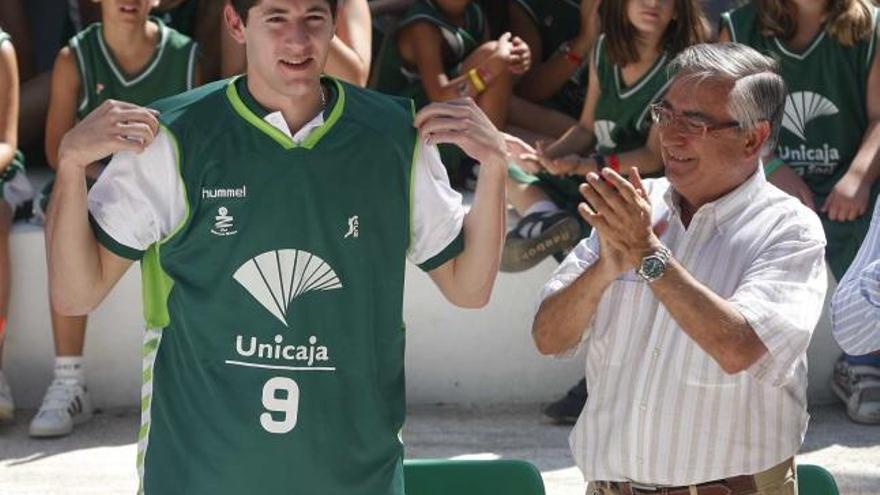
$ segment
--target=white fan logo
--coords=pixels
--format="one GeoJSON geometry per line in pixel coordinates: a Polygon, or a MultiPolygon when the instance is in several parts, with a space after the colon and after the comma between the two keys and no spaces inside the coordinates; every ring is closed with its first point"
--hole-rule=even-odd
{"type": "Polygon", "coordinates": [[[802,140],[806,142],[805,129],[807,124],[818,117],[834,115],[840,112],[835,104],[826,98],[816,93],[807,91],[793,93],[788,96],[786,100],[783,122],[783,126],[802,140]]]}
{"type": "Polygon", "coordinates": [[[612,137],[615,128],[615,124],[613,121],[605,120],[599,120],[594,123],[594,129],[597,142],[597,147],[609,149],[615,149],[617,146],[612,137]]]}
{"type": "Polygon", "coordinates": [[[247,261],[234,273],[233,278],[245,288],[261,305],[286,326],[287,322],[288,309],[297,297],[307,292],[339,289],[343,287],[338,277],[330,265],[320,258],[306,251],[291,249],[284,249],[265,252],[247,261]]]}

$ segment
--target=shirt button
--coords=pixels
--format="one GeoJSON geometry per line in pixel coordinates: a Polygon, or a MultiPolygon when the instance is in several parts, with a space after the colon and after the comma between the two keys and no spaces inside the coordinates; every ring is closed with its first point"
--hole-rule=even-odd
{"type": "Polygon", "coordinates": [[[652,353],[653,357],[655,358],[659,356],[660,354],[660,350],[659,348],[655,348],[652,353]]]}
{"type": "Polygon", "coordinates": [[[640,408],[642,411],[646,411],[647,409],[647,404],[643,402],[643,403],[640,404],[640,408]]]}

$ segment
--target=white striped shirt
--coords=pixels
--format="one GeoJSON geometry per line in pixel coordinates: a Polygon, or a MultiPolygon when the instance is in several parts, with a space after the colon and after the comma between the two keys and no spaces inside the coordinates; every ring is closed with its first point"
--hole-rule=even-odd
{"type": "Polygon", "coordinates": [[[868,233],[855,259],[840,282],[832,301],[832,319],[834,336],[843,350],[852,355],[861,355],[880,350],[880,201],[877,201],[868,233]]]}
{"type": "MultiPolygon", "coordinates": [[[[581,343],[586,350],[586,377],[590,396],[570,438],[573,455],[586,480],[632,481],[660,485],[685,485],[765,470],[794,455],[801,445],[809,417],[806,410],[806,349],[821,312],[826,286],[823,231],[818,217],[798,201],[769,184],[760,170],[737,189],[698,210],[687,229],[682,224],[675,194],[666,179],[645,181],[653,207],[653,222],[666,219],[670,225],[660,239],[682,266],[700,282],[732,304],[744,316],[770,352],[744,372],[730,376],[683,331],[647,285],[631,270],[618,278],[603,295],[581,343]]],[[[595,234],[576,246],[541,292],[542,300],[569,284],[598,259],[599,243],[595,234]]]]}

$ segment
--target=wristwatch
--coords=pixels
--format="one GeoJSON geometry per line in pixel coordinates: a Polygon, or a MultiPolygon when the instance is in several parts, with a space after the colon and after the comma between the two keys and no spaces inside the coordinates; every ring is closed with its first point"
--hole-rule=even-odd
{"type": "Polygon", "coordinates": [[[671,251],[667,248],[661,246],[652,253],[642,258],[637,270],[637,275],[645,281],[650,283],[662,277],[666,270],[669,260],[672,255],[671,251]]]}

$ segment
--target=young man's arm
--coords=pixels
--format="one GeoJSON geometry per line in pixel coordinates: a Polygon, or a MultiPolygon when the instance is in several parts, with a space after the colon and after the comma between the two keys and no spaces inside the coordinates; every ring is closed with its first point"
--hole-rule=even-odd
{"type": "Polygon", "coordinates": [[[458,255],[428,272],[446,298],[454,304],[464,307],[481,307],[488,303],[497,273],[504,236],[505,216],[505,182],[507,171],[507,164],[504,141],[500,133],[472,99],[463,99],[441,104],[431,104],[418,113],[415,124],[419,129],[421,138],[431,145],[443,143],[455,144],[480,163],[481,167],[474,200],[470,211],[465,217],[461,228],[464,238],[464,248],[458,255]]]}
{"type": "Polygon", "coordinates": [[[56,179],[46,227],[46,232],[51,300],[56,310],[67,315],[86,314],[101,301],[129,267],[132,261],[116,255],[98,243],[90,225],[85,177],[87,167],[94,162],[119,151],[142,152],[155,138],[158,128],[158,121],[152,111],[126,103],[108,100],[64,136],[59,148],[56,179]]]}
{"type": "Polygon", "coordinates": [[[18,73],[15,52],[12,44],[3,42],[0,46],[0,172],[6,169],[12,161],[17,151],[17,133],[19,92],[18,73]]]}

